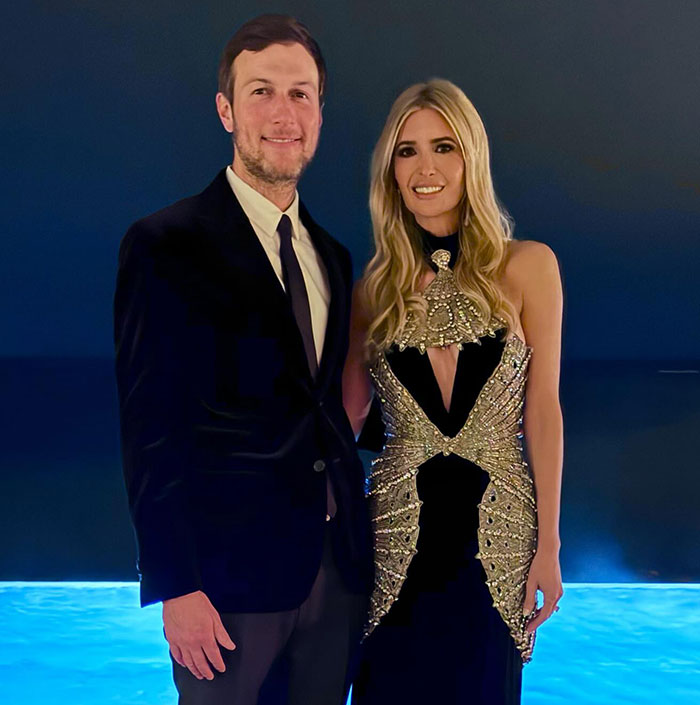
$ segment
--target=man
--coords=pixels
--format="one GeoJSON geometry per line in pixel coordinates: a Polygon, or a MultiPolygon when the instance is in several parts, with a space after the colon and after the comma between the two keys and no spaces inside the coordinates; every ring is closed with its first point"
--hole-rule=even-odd
{"type": "Polygon", "coordinates": [[[174,204],[132,225],[122,242],[115,305],[115,333],[125,478],[138,546],[142,605],[163,601],[163,620],[181,704],[256,703],[341,704],[347,695],[352,657],[360,636],[372,579],[371,537],[363,492],[364,476],[341,398],[341,373],[347,346],[351,269],[349,253],[311,219],[295,188],[318,143],[326,68],[318,46],[303,25],[289,16],[265,15],[246,23],[227,44],[220,63],[217,110],[224,128],[233,135],[234,159],[201,194],[174,204]]]}

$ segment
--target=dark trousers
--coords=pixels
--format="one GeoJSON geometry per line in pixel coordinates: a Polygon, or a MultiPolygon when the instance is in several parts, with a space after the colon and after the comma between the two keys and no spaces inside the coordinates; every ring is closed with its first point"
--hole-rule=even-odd
{"type": "Polygon", "coordinates": [[[215,672],[213,681],[198,680],[185,668],[173,661],[173,676],[179,695],[179,705],[345,705],[354,667],[367,608],[367,597],[350,593],[342,581],[334,562],[330,539],[330,532],[327,528],[322,563],[309,595],[299,607],[293,610],[269,613],[221,613],[222,623],[237,646],[233,652],[220,648],[226,668],[224,673],[215,672]]]}

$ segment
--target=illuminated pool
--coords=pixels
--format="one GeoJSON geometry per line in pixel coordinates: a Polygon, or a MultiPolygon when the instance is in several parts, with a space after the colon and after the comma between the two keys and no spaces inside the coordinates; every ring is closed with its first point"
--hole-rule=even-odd
{"type": "MultiPolygon", "coordinates": [[[[159,606],[139,610],[136,583],[0,583],[0,704],[5,705],[174,705],[176,699],[165,642],[162,637],[159,606]]],[[[700,585],[567,584],[560,612],[540,630],[533,662],[525,668],[523,705],[577,704],[694,705],[700,703],[700,585]]]]}

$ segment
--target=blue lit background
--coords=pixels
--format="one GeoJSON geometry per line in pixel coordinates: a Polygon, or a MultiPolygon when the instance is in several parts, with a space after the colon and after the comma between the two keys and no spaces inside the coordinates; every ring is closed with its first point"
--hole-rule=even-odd
{"type": "MultiPolygon", "coordinates": [[[[31,705],[172,705],[176,700],[166,643],[162,637],[159,607],[137,608],[137,586],[132,583],[3,583],[0,592],[0,703],[31,705]]],[[[523,705],[692,705],[700,701],[700,585],[681,585],[567,584],[560,612],[539,630],[534,660],[525,667],[523,705]]]]}

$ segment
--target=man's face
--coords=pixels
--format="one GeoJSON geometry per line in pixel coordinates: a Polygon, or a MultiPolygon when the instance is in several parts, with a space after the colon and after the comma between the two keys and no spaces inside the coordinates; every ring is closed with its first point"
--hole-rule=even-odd
{"type": "Polygon", "coordinates": [[[243,51],[233,62],[234,87],[231,124],[235,144],[234,167],[240,173],[241,167],[252,176],[271,185],[281,185],[298,181],[304,169],[315,153],[322,120],[319,99],[319,74],[314,60],[304,47],[297,43],[289,45],[273,44],[258,52],[243,51]]]}

